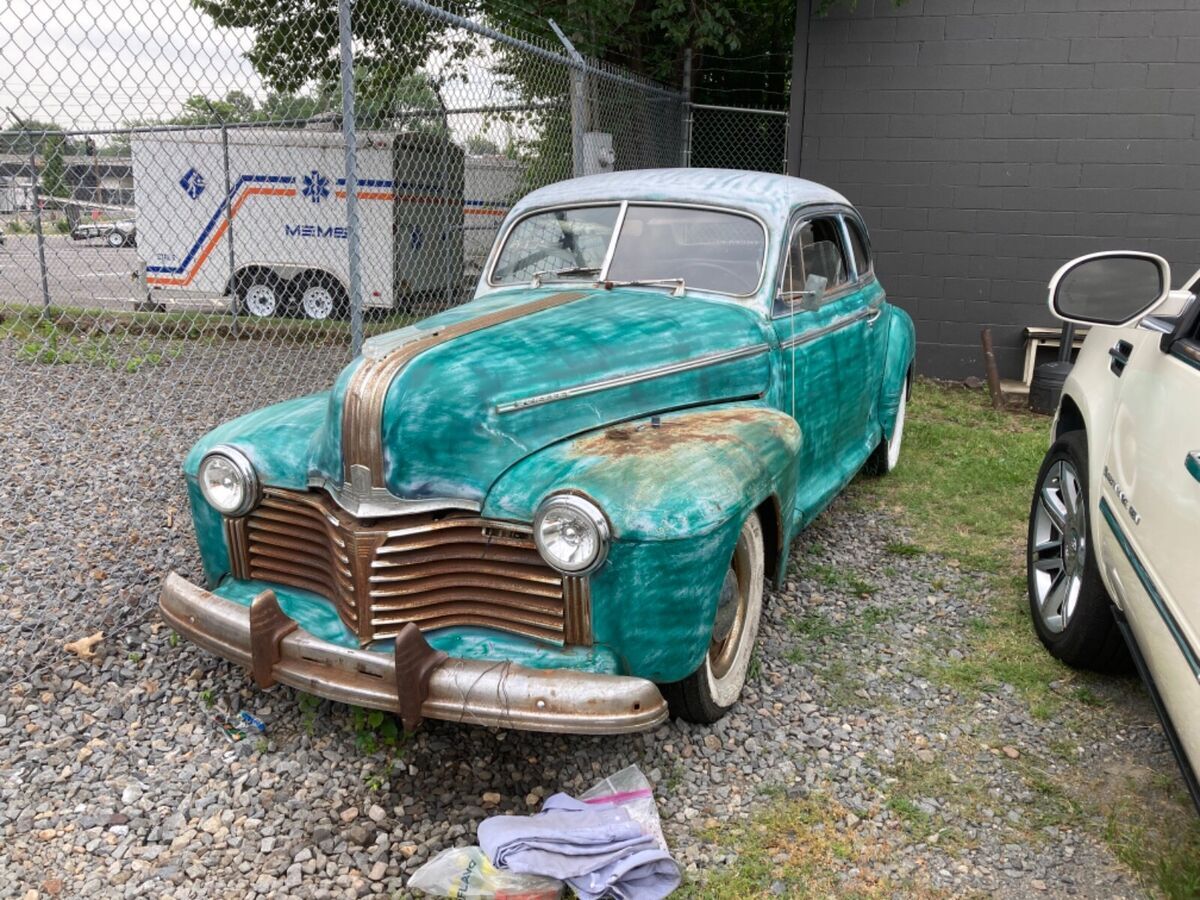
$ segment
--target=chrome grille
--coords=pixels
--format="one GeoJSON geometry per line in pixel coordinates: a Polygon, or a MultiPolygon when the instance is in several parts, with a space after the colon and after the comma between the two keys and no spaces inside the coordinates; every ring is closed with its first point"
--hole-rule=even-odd
{"type": "Polygon", "coordinates": [[[301,588],[329,599],[363,644],[393,636],[409,621],[426,631],[451,626],[479,626],[520,634],[556,643],[590,643],[590,600],[586,579],[564,578],[541,560],[527,527],[489,520],[452,510],[359,521],[335,505],[324,493],[267,489],[262,503],[245,518],[226,522],[234,575],[301,588]]]}

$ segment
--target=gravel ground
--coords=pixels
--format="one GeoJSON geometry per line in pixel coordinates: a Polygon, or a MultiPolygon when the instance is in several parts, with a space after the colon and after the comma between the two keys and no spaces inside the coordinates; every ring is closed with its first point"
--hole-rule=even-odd
{"type": "MultiPolygon", "coordinates": [[[[1115,773],[1141,765],[1170,773],[1171,762],[1149,706],[1129,684],[1117,682],[1104,720],[1037,720],[1011,689],[968,699],[930,679],[939,661],[965,653],[983,582],[930,556],[888,553],[885,546],[902,536],[887,514],[840,500],[797,542],[785,586],[770,596],[751,682],[735,711],[711,729],[671,722],[645,735],[601,738],[550,737],[428,722],[396,755],[360,749],[348,709],[327,704],[311,710],[292,689],[253,690],[243,672],[180,641],[150,615],[159,578],[170,567],[194,576],[199,566],[177,475],[182,452],[227,396],[241,410],[263,396],[303,392],[337,367],[340,350],[290,349],[285,361],[260,348],[198,349],[187,362],[128,376],[86,366],[31,367],[0,360],[0,380],[9,398],[1,442],[8,476],[0,487],[4,531],[0,666],[31,675],[0,692],[0,896],[357,896],[402,893],[407,874],[443,847],[473,842],[476,822],[494,812],[531,812],[550,792],[583,790],[601,776],[636,762],[654,782],[667,837],[693,886],[739,862],[725,823],[747,821],[786,798],[815,798],[853,852],[837,862],[836,879],[848,889],[881,884],[901,893],[1135,897],[1144,892],[1073,814],[1058,784],[1076,772],[1115,773]],[[269,722],[268,738],[231,747],[209,723],[211,709],[247,709],[269,722]],[[99,629],[108,631],[93,661],[64,656],[57,645],[99,629]]],[[[774,893],[793,888],[781,870],[774,893]]]]}

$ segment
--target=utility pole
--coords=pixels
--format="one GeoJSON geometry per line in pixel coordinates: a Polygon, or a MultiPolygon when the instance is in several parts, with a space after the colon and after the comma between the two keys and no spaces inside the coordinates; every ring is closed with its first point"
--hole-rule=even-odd
{"type": "Polygon", "coordinates": [[[806,81],[808,62],[809,31],[812,14],[812,0],[797,0],[792,57],[792,69],[790,87],[790,98],[786,139],[787,147],[786,174],[799,177],[800,173],[805,107],[806,81]]]}

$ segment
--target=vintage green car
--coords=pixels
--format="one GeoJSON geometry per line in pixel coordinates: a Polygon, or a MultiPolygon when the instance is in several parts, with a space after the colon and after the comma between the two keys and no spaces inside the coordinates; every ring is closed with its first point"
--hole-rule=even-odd
{"type": "Polygon", "coordinates": [[[509,210],[472,301],[411,326],[369,339],[328,391],[268,407],[219,426],[194,446],[184,466],[208,589],[170,573],[159,601],[165,621],[197,644],[249,668],[260,687],[282,682],[322,697],[399,713],[410,729],[424,717],[546,731],[613,733],[651,728],[671,713],[694,722],[714,722],[739,700],[762,614],[765,579],[783,577],[790,542],[864,466],[884,474],[898,462],[915,347],[912,320],[888,302],[873,270],[866,228],[849,202],[829,188],[785,176],[720,170],[672,169],[582,177],[534,191],[509,210]]]}

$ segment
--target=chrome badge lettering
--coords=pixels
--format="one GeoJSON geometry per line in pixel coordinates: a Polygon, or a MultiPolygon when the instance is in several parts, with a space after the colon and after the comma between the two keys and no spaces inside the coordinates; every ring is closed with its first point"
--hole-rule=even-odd
{"type": "Polygon", "coordinates": [[[1141,520],[1141,516],[1131,502],[1126,492],[1117,482],[1107,466],[1105,466],[1103,472],[1103,476],[1108,485],[1112,488],[1117,498],[1129,515],[1135,525],[1140,524],[1141,520]]]}

